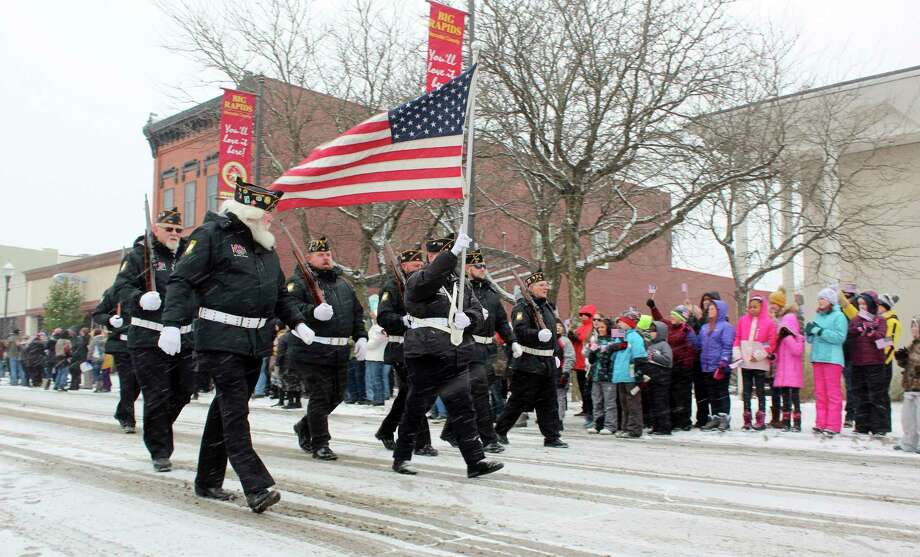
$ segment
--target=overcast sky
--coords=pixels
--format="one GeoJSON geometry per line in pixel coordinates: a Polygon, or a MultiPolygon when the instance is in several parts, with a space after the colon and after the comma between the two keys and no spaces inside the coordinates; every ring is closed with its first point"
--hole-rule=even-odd
{"type": "MultiPolygon", "coordinates": [[[[143,0],[93,0],[69,1],[15,0],[5,3],[0,24],[0,61],[5,75],[0,82],[0,101],[4,117],[0,132],[0,189],[0,244],[33,248],[52,247],[68,254],[95,253],[116,249],[130,242],[142,225],[143,194],[151,190],[153,167],[151,153],[141,131],[150,111],[165,116],[190,106],[177,100],[176,88],[191,89],[199,101],[219,95],[217,86],[194,89],[202,80],[198,67],[163,47],[169,24],[153,5],[143,0]]],[[[909,0],[742,0],[732,11],[742,17],[801,36],[799,57],[802,70],[816,75],[816,85],[920,65],[920,36],[915,29],[920,17],[920,2],[909,0]]],[[[424,0],[402,0],[406,13],[425,13],[424,0]]],[[[426,31],[420,18],[418,33],[421,38],[426,31]]],[[[453,6],[466,6],[466,1],[452,0],[453,6]]]]}

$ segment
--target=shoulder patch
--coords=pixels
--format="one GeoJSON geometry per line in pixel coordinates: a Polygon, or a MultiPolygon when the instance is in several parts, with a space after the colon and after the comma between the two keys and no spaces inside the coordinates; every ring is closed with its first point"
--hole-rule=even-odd
{"type": "Polygon", "coordinates": [[[515,317],[515,321],[519,321],[523,320],[524,315],[523,311],[520,311],[520,310],[516,312],[515,317]]]}
{"type": "Polygon", "coordinates": [[[197,240],[191,240],[187,246],[184,252],[184,256],[192,252],[197,243],[197,240]]]}
{"type": "Polygon", "coordinates": [[[287,288],[288,292],[293,292],[295,288],[295,284],[293,282],[289,282],[291,283],[288,283],[287,288]]]}
{"type": "Polygon", "coordinates": [[[388,300],[389,298],[389,291],[385,291],[382,295],[380,299],[381,302],[384,302],[388,300]]]}

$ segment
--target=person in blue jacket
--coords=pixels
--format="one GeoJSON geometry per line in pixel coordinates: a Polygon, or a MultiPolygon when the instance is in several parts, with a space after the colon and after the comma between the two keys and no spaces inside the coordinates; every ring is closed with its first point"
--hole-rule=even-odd
{"type": "Polygon", "coordinates": [[[736,329],[728,320],[728,306],[723,300],[714,300],[708,307],[707,322],[703,324],[695,341],[700,355],[701,368],[705,376],[711,412],[708,422],[702,427],[705,432],[717,429],[724,431],[730,429],[730,402],[728,390],[731,371],[732,348],[736,329]]]}
{"type": "Polygon", "coordinates": [[[643,416],[640,386],[644,381],[644,376],[637,372],[637,366],[646,361],[648,356],[644,340],[636,330],[638,315],[625,314],[617,318],[617,326],[624,334],[625,348],[615,353],[613,365],[613,383],[617,386],[618,403],[620,410],[619,430],[615,436],[619,438],[640,438],[643,430],[643,416]]]}

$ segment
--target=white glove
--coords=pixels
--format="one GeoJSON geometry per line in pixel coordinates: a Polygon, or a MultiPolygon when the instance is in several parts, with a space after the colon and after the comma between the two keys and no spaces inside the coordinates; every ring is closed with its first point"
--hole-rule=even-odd
{"type": "Polygon", "coordinates": [[[308,345],[312,343],[315,336],[315,332],[305,324],[299,323],[293,332],[293,334],[303,342],[308,345]]]}
{"type": "Polygon", "coordinates": [[[512,353],[513,358],[519,358],[524,354],[523,347],[517,342],[513,342],[511,347],[512,353]]]}
{"type": "Polygon", "coordinates": [[[110,325],[115,328],[120,328],[124,325],[124,321],[122,317],[118,315],[114,315],[110,317],[109,322],[110,325]]]}
{"type": "Polygon", "coordinates": [[[176,327],[164,327],[159,336],[158,345],[160,349],[168,355],[172,356],[180,352],[181,348],[181,336],[180,329],[176,327]]]}
{"type": "Polygon", "coordinates": [[[487,309],[483,307],[482,311],[484,319],[485,320],[487,321],[489,317],[489,313],[487,309]]]}
{"type": "Polygon", "coordinates": [[[334,310],[332,306],[326,303],[321,303],[314,308],[313,314],[314,318],[320,321],[328,321],[332,318],[334,314],[334,310]]]}
{"type": "Polygon", "coordinates": [[[548,329],[541,329],[538,333],[538,340],[541,342],[546,342],[550,341],[552,337],[552,332],[548,329]]]}
{"type": "Polygon", "coordinates": [[[451,251],[455,256],[459,256],[463,250],[469,247],[472,242],[472,238],[465,234],[461,232],[454,241],[454,244],[451,251]]]}
{"type": "Polygon", "coordinates": [[[149,311],[155,311],[160,308],[162,303],[160,295],[157,291],[148,291],[141,296],[139,303],[142,309],[149,311]]]}
{"type": "Polygon", "coordinates": [[[93,370],[93,365],[89,362],[83,362],[79,367],[80,371],[86,373],[84,372],[89,372],[93,370]]]}
{"type": "Polygon", "coordinates": [[[402,322],[406,328],[411,328],[411,319],[409,315],[405,315],[403,316],[402,317],[402,322]]]}
{"type": "Polygon", "coordinates": [[[559,368],[561,366],[561,362],[559,358],[558,357],[554,357],[554,361],[556,368],[559,368]]]}
{"type": "Polygon", "coordinates": [[[356,341],[354,348],[354,354],[357,361],[365,361],[367,354],[367,346],[368,342],[366,338],[361,338],[356,341]]]}
{"type": "Polygon", "coordinates": [[[471,322],[470,318],[463,312],[458,312],[455,316],[454,320],[454,324],[455,328],[462,330],[470,326],[471,322]]]}

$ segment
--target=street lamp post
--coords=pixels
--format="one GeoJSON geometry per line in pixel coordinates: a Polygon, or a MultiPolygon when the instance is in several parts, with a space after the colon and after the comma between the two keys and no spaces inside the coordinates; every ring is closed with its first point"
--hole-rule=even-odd
{"type": "Polygon", "coordinates": [[[8,334],[7,329],[8,325],[7,323],[8,313],[8,301],[10,289],[10,283],[15,271],[15,268],[12,263],[8,262],[3,266],[3,274],[5,285],[3,318],[2,333],[4,339],[8,334]]]}

